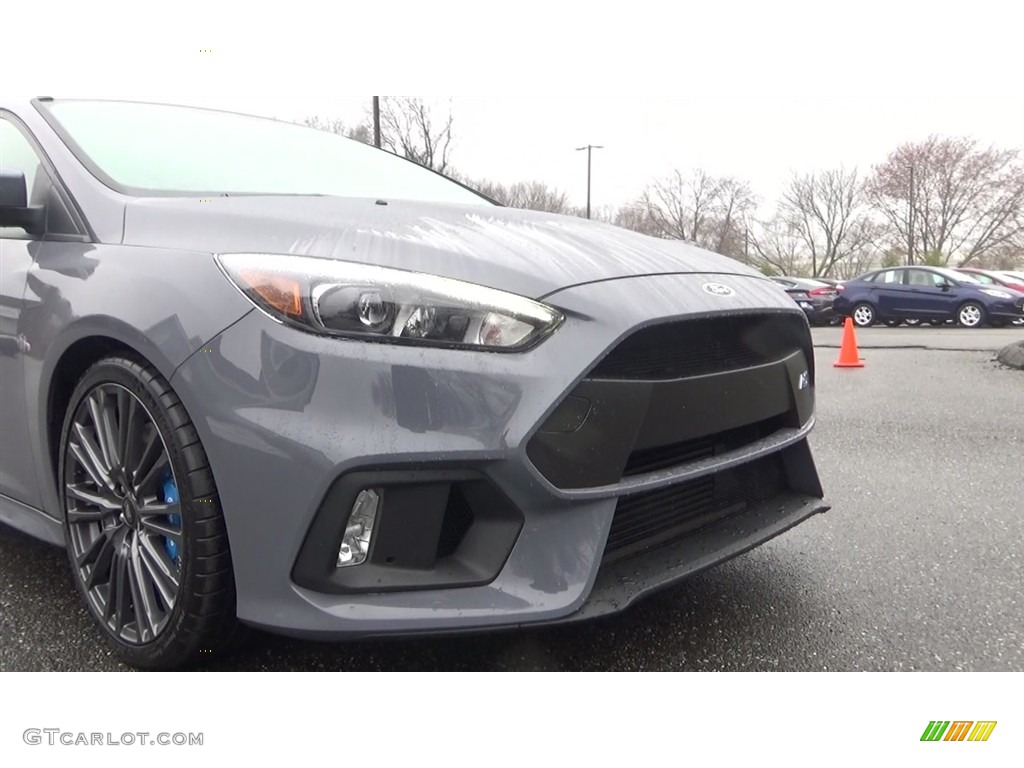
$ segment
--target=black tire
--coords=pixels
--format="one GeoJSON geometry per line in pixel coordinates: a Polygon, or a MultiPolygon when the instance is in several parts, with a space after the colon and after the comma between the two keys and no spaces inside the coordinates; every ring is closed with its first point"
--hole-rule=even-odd
{"type": "Polygon", "coordinates": [[[942,327],[946,325],[946,320],[933,319],[928,321],[928,324],[934,327],[942,327]]]}
{"type": "Polygon", "coordinates": [[[877,320],[877,313],[874,307],[870,303],[862,302],[853,307],[850,315],[853,319],[854,324],[858,327],[869,327],[875,324],[877,320]]]}
{"type": "Polygon", "coordinates": [[[979,303],[975,301],[968,301],[958,308],[956,317],[958,325],[968,328],[976,328],[981,327],[985,324],[986,318],[986,313],[984,307],[979,303]]]}
{"type": "Polygon", "coordinates": [[[887,319],[883,321],[886,326],[895,328],[900,326],[903,322],[901,320],[893,319],[887,319]]]}
{"type": "Polygon", "coordinates": [[[1003,328],[1007,326],[1007,321],[1003,320],[990,320],[989,325],[994,328],[1003,328]]]}
{"type": "Polygon", "coordinates": [[[237,636],[235,587],[227,533],[212,472],[196,431],[176,393],[154,367],[134,357],[117,355],[104,358],[89,368],[73,391],[61,433],[58,484],[67,546],[73,578],[93,620],[108,643],[125,662],[144,669],[170,669],[227,652],[237,636]],[[162,503],[172,499],[144,494],[145,488],[167,488],[167,477],[178,495],[177,504],[162,503]],[[82,460],[86,437],[98,463],[91,462],[92,473],[82,460]],[[154,449],[156,433],[164,451],[146,464],[154,449]],[[174,517],[152,512],[164,508],[178,510],[174,517]],[[86,586],[87,571],[100,585],[86,586]],[[166,559],[155,542],[166,541],[166,559]],[[82,490],[99,501],[82,500],[82,490]],[[174,529],[161,540],[162,529],[174,529]],[[105,618],[100,611],[117,613],[105,618]],[[95,428],[102,422],[107,431],[95,428]]]}
{"type": "Polygon", "coordinates": [[[923,321],[919,318],[909,318],[904,321],[907,326],[912,327],[916,327],[922,325],[923,321]]]}

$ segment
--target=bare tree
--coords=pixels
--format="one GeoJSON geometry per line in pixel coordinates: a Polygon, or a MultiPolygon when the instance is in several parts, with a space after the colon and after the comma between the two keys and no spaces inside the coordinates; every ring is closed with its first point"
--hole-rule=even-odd
{"type": "Polygon", "coordinates": [[[508,190],[509,205],[520,208],[557,213],[566,213],[569,209],[567,194],[540,181],[530,181],[513,184],[508,190]]]}
{"type": "Polygon", "coordinates": [[[762,222],[749,233],[749,245],[753,252],[751,260],[754,266],[771,275],[800,275],[804,273],[809,262],[805,241],[797,225],[786,216],[777,215],[771,221],[762,222]]]}
{"type": "MultiPolygon", "coordinates": [[[[870,270],[882,258],[883,252],[876,247],[873,239],[865,241],[864,247],[852,251],[845,257],[835,262],[833,268],[828,276],[842,280],[848,280],[859,276],[870,270]]],[[[880,227],[875,223],[869,225],[876,231],[880,227]]]]}
{"type": "Polygon", "coordinates": [[[453,120],[450,105],[447,116],[436,119],[424,101],[417,97],[383,97],[380,102],[381,142],[383,147],[436,171],[444,173],[448,170],[453,136],[452,126],[453,120]]]}
{"type": "Polygon", "coordinates": [[[659,225],[651,218],[648,208],[643,199],[635,201],[620,208],[613,213],[611,220],[615,225],[649,235],[659,235],[660,231],[659,225]]]}
{"type": "Polygon", "coordinates": [[[503,205],[517,208],[563,214],[571,212],[566,193],[537,180],[518,182],[508,185],[487,179],[469,179],[453,169],[449,169],[448,176],[458,181],[503,205]]]}
{"type": "Polygon", "coordinates": [[[810,276],[828,276],[844,261],[863,262],[866,254],[872,254],[877,233],[864,198],[862,186],[856,169],[849,171],[841,167],[836,169],[792,177],[779,205],[779,214],[789,225],[794,234],[802,240],[807,257],[810,276]]]}
{"type": "Polygon", "coordinates": [[[709,233],[709,240],[705,246],[718,253],[746,261],[749,220],[756,205],[756,200],[748,183],[731,177],[726,177],[718,181],[716,205],[712,212],[712,226],[709,233]]]}
{"type": "Polygon", "coordinates": [[[1024,267],[1024,235],[1015,242],[1009,242],[1003,243],[988,250],[974,262],[977,267],[998,270],[1018,270],[1024,267]]]}
{"type": "Polygon", "coordinates": [[[365,123],[361,123],[353,127],[348,126],[343,120],[316,116],[308,116],[303,120],[303,124],[309,127],[344,136],[368,144],[372,144],[372,129],[365,123]]]}
{"type": "Polygon", "coordinates": [[[703,170],[698,169],[688,176],[676,169],[668,178],[652,182],[644,192],[641,199],[649,218],[655,227],[658,235],[662,237],[696,242],[705,228],[705,222],[714,203],[716,182],[703,170]]]}
{"type": "Polygon", "coordinates": [[[687,175],[676,169],[669,177],[651,183],[639,200],[644,213],[638,220],[654,234],[660,237],[690,241],[702,247],[732,256],[741,256],[746,221],[756,202],[747,182],[728,177],[717,179],[700,168],[687,175]]]}
{"type": "Polygon", "coordinates": [[[980,258],[990,251],[1019,237],[1024,230],[1024,164],[1018,161],[1018,151],[981,148],[974,139],[931,136],[924,142],[902,144],[876,169],[866,188],[871,202],[885,217],[890,227],[892,245],[905,248],[912,241],[915,256],[929,254],[942,263],[964,265],[980,258]],[[912,189],[913,213],[910,205],[912,189]]]}

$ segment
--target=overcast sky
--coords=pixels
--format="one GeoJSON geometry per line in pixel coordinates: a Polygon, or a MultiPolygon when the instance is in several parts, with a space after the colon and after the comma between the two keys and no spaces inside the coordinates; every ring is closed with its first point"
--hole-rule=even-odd
{"type": "Polygon", "coordinates": [[[444,94],[486,94],[452,98],[455,138],[451,161],[464,174],[506,182],[539,179],[568,192],[575,205],[586,201],[586,153],[573,150],[587,143],[605,145],[593,155],[593,205],[619,206],[635,198],[652,178],[694,167],[747,179],[766,204],[772,202],[792,173],[845,165],[868,171],[900,143],[934,135],[973,136],[983,143],[1024,150],[1024,66],[1021,59],[1022,9],[1003,0],[904,2],[897,0],[864,0],[842,5],[810,0],[718,0],[714,3],[667,4],[658,0],[636,0],[606,7],[579,0],[517,0],[517,4],[486,6],[467,0],[406,1],[338,6],[291,0],[278,11],[240,16],[230,7],[183,0],[156,15],[140,12],[138,4],[111,2],[100,18],[88,4],[69,5],[56,14],[29,2],[4,10],[9,28],[45,29],[45,36],[9,35],[0,49],[0,89],[35,95],[125,98],[198,104],[296,120],[312,114],[356,123],[365,118],[372,98],[354,93],[431,94],[440,110],[448,106],[444,94]]]}

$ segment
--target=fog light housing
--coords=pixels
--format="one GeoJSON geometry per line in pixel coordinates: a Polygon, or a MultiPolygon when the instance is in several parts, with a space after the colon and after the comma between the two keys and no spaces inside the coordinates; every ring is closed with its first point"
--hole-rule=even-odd
{"type": "Polygon", "coordinates": [[[368,558],[376,517],[380,504],[380,492],[375,489],[365,489],[359,493],[353,505],[338,553],[337,568],[360,565],[368,558]]]}

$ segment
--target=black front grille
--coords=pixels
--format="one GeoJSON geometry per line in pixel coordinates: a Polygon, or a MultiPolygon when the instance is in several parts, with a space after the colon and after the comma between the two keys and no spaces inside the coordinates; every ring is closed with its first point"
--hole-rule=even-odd
{"type": "Polygon", "coordinates": [[[623,473],[624,477],[647,473],[673,467],[684,463],[712,457],[741,448],[771,435],[788,424],[789,418],[787,413],[774,417],[719,433],[677,443],[634,451],[630,455],[623,473]]]}
{"type": "Polygon", "coordinates": [[[615,560],[638,554],[653,547],[675,542],[697,531],[758,504],[767,502],[784,492],[788,486],[781,457],[776,454],[677,485],[624,497],[618,502],[605,550],[605,560],[615,560]]]}
{"type": "Polygon", "coordinates": [[[702,317],[651,326],[635,333],[622,342],[593,369],[587,378],[593,379],[666,379],[688,377],[740,369],[777,361],[804,347],[807,336],[804,318],[786,312],[774,315],[755,314],[702,317]]]}

